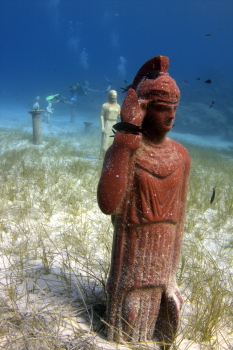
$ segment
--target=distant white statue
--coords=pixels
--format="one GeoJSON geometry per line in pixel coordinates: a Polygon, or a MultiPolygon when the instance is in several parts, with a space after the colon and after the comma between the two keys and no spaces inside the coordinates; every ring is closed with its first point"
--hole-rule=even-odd
{"type": "Polygon", "coordinates": [[[113,135],[112,128],[115,123],[116,123],[118,118],[120,118],[120,110],[121,110],[120,106],[117,102],[117,92],[114,90],[110,90],[108,94],[108,101],[102,105],[101,116],[100,116],[102,135],[101,144],[100,155],[100,159],[103,159],[108,148],[112,145],[114,137],[110,137],[113,135]]]}
{"type": "Polygon", "coordinates": [[[47,107],[46,108],[44,115],[44,123],[45,121],[48,125],[50,121],[50,119],[51,114],[53,114],[54,110],[52,107],[52,103],[49,102],[47,107]]]}
{"type": "Polygon", "coordinates": [[[33,106],[33,110],[39,110],[40,106],[39,108],[39,102],[38,101],[40,100],[40,96],[37,96],[36,99],[36,101],[33,106]]]}

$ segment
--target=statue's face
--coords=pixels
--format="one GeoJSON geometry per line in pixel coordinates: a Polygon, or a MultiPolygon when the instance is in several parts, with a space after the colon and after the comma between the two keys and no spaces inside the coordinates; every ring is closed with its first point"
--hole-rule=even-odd
{"type": "Polygon", "coordinates": [[[142,125],[143,130],[144,129],[151,130],[152,133],[160,135],[165,134],[171,130],[174,123],[175,114],[177,106],[177,104],[156,103],[156,101],[150,101],[146,107],[145,114],[142,125]]]}
{"type": "Polygon", "coordinates": [[[117,100],[117,92],[115,91],[110,91],[109,94],[109,101],[112,102],[116,102],[117,100]]]}

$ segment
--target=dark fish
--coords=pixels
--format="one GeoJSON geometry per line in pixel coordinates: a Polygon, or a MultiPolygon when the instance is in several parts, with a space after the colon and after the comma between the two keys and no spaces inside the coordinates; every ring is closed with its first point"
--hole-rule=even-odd
{"type": "Polygon", "coordinates": [[[204,82],[208,84],[212,83],[212,80],[209,79],[204,82]]]}
{"type": "Polygon", "coordinates": [[[212,107],[215,103],[215,101],[212,101],[212,102],[209,108],[213,108],[212,107]]]}
{"type": "Polygon", "coordinates": [[[159,75],[159,71],[157,70],[151,70],[151,71],[144,75],[145,76],[149,79],[156,79],[159,75]]]}
{"type": "Polygon", "coordinates": [[[125,84],[127,84],[127,82],[128,81],[124,80],[125,84]]]}
{"type": "Polygon", "coordinates": [[[204,36],[211,36],[213,34],[207,34],[204,36]]]}
{"type": "Polygon", "coordinates": [[[215,198],[215,188],[214,186],[212,195],[210,199],[210,204],[212,204],[215,198]]]}
{"type": "Polygon", "coordinates": [[[113,125],[113,132],[115,133],[114,129],[115,130],[122,133],[127,134],[133,134],[138,135],[140,133],[146,134],[146,130],[140,128],[140,127],[130,123],[126,122],[120,122],[113,125]]]}
{"type": "Polygon", "coordinates": [[[202,79],[200,78],[196,78],[196,80],[200,81],[202,79]]]}
{"type": "Polygon", "coordinates": [[[122,93],[127,92],[132,86],[132,84],[129,85],[124,88],[121,87],[119,88],[123,90],[122,93]]]}
{"type": "Polygon", "coordinates": [[[187,80],[183,80],[184,83],[188,83],[188,81],[187,80]]]}

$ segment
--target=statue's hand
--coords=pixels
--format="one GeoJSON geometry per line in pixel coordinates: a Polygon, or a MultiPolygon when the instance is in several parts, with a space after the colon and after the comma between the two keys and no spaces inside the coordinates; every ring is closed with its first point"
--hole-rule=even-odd
{"type": "Polygon", "coordinates": [[[130,151],[130,152],[134,151],[139,147],[141,143],[142,136],[141,134],[137,135],[131,134],[124,134],[120,132],[118,132],[115,134],[113,146],[116,150],[123,149],[130,151]]]}
{"type": "Polygon", "coordinates": [[[141,125],[143,113],[140,107],[137,96],[136,91],[133,89],[129,89],[126,97],[123,103],[121,111],[121,121],[131,123],[135,125],[139,126],[141,125]]]}
{"type": "MultiPolygon", "coordinates": [[[[142,112],[138,100],[136,92],[134,89],[129,89],[126,97],[122,106],[121,113],[121,121],[131,123],[140,127],[142,119],[142,112]]],[[[113,144],[115,149],[126,149],[130,151],[130,152],[136,150],[140,146],[142,135],[128,134],[117,132],[114,138],[114,142],[113,144]]]]}

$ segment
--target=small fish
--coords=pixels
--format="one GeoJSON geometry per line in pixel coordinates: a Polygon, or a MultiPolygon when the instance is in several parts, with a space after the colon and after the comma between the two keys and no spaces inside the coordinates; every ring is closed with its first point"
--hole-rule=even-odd
{"type": "Polygon", "coordinates": [[[212,195],[210,199],[210,204],[212,204],[215,198],[215,187],[213,187],[213,190],[212,195]]]}
{"type": "Polygon", "coordinates": [[[187,80],[183,80],[184,83],[188,83],[188,81],[187,80]]]}
{"type": "Polygon", "coordinates": [[[196,78],[196,80],[200,81],[202,79],[200,78],[196,78]]]}
{"type": "Polygon", "coordinates": [[[213,34],[207,34],[204,36],[211,36],[213,34]]]}
{"type": "Polygon", "coordinates": [[[129,85],[124,88],[121,87],[119,88],[123,90],[122,93],[127,92],[132,86],[132,84],[129,85]]]}
{"type": "Polygon", "coordinates": [[[209,79],[204,82],[208,84],[212,83],[212,80],[209,79]]]}
{"type": "Polygon", "coordinates": [[[215,103],[215,101],[212,101],[212,102],[209,108],[213,108],[212,107],[215,103]]]}
{"type": "Polygon", "coordinates": [[[126,122],[120,122],[113,125],[113,132],[115,133],[114,129],[115,130],[122,133],[127,134],[133,134],[138,135],[139,133],[146,134],[146,130],[140,128],[140,127],[130,123],[126,122]]]}

